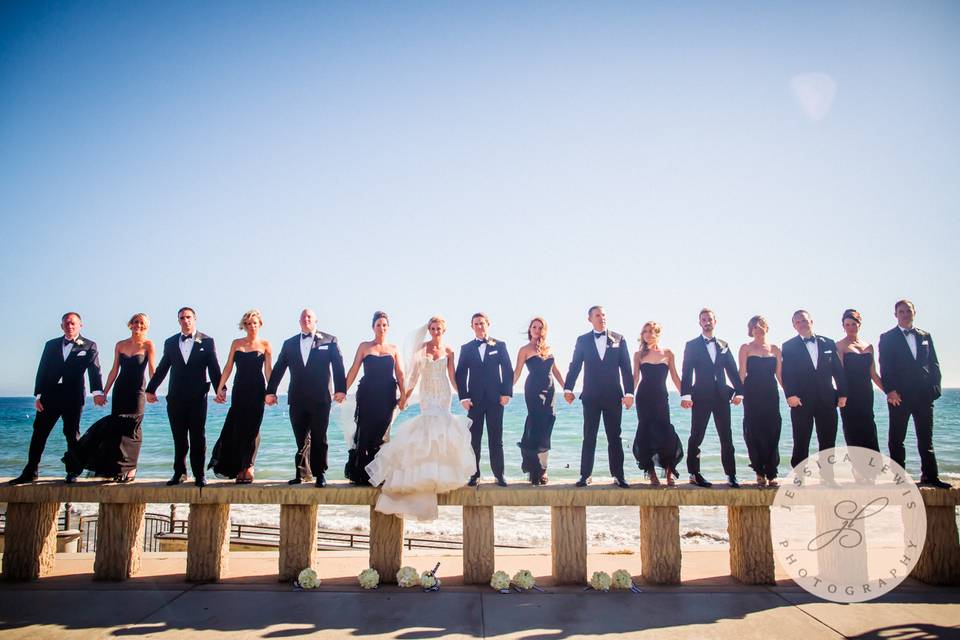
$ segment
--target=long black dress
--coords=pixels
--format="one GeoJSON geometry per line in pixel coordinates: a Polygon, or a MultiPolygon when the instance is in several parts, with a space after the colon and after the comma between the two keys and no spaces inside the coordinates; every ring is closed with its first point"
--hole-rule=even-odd
{"type": "Polygon", "coordinates": [[[670,421],[670,413],[666,383],[669,368],[666,363],[641,363],[640,368],[640,379],[635,395],[636,408],[638,416],[638,426],[633,445],[633,453],[640,469],[649,474],[653,472],[656,464],[678,476],[676,469],[684,455],[681,441],[670,421]]]}
{"type": "Polygon", "coordinates": [[[142,441],[142,422],[144,411],[145,372],[148,360],[144,353],[130,356],[119,353],[119,372],[114,385],[111,403],[111,414],[93,423],[79,440],[76,457],[67,452],[63,458],[68,473],[80,474],[84,470],[91,470],[96,477],[116,477],[126,475],[136,469],[142,441]]]}
{"type": "Polygon", "coordinates": [[[840,409],[844,436],[847,446],[858,446],[879,452],[877,428],[874,416],[874,395],[871,374],[873,363],[873,356],[872,352],[862,353],[847,352],[844,356],[843,367],[847,382],[847,399],[846,406],[840,409]]]}
{"type": "Polygon", "coordinates": [[[265,389],[266,385],[263,370],[265,357],[263,353],[257,351],[243,352],[237,351],[234,355],[236,371],[230,406],[219,437],[213,448],[208,468],[212,469],[215,475],[222,478],[235,478],[243,471],[254,466],[260,439],[259,433],[264,412],[265,389]]]}
{"type": "Polygon", "coordinates": [[[383,443],[383,438],[389,428],[397,402],[396,392],[397,383],[394,377],[394,359],[390,354],[381,355],[369,354],[363,358],[363,375],[357,388],[355,420],[357,427],[354,437],[354,447],[349,451],[344,475],[352,482],[362,485],[370,485],[369,476],[365,468],[374,458],[383,443]]]}
{"type": "Polygon", "coordinates": [[[524,393],[527,415],[521,440],[518,444],[522,457],[522,471],[540,478],[545,471],[540,462],[539,454],[549,451],[551,447],[551,436],[556,418],[554,403],[555,390],[551,373],[555,358],[551,355],[545,359],[537,356],[527,358],[526,365],[528,372],[524,387],[524,393]]]}
{"type": "Polygon", "coordinates": [[[743,430],[751,468],[759,475],[769,480],[776,478],[779,461],[779,443],[782,425],[782,419],[780,411],[780,397],[776,375],[776,366],[777,360],[775,356],[748,356],[746,366],[746,377],[744,381],[744,409],[743,430]]]}

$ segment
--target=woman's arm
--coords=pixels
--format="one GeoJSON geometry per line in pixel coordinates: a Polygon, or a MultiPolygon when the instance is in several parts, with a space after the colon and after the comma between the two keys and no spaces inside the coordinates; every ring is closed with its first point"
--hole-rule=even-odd
{"type": "MultiPolygon", "coordinates": [[[[876,357],[871,358],[871,365],[870,374],[873,381],[877,388],[882,392],[884,391],[882,380],[877,371],[876,364],[876,357]]],[[[872,354],[874,353],[873,345],[868,345],[866,351],[872,354]]]]}
{"type": "Polygon", "coordinates": [[[748,345],[744,344],[740,347],[738,356],[739,366],[739,373],[741,378],[741,382],[744,382],[746,378],[746,371],[747,353],[748,345]]]}
{"type": "Polygon", "coordinates": [[[216,388],[216,394],[215,401],[219,403],[225,402],[226,396],[225,386],[230,377],[234,366],[235,354],[238,347],[239,339],[236,339],[231,342],[228,358],[216,388]]]}
{"type": "Polygon", "coordinates": [[[634,353],[633,360],[633,365],[634,381],[639,384],[640,374],[639,370],[640,364],[640,352],[639,350],[634,353]]]}
{"type": "Polygon", "coordinates": [[[349,370],[346,377],[346,389],[348,392],[359,372],[363,356],[364,347],[366,346],[366,342],[361,342],[357,349],[354,361],[349,370]]]}
{"type": "Polygon", "coordinates": [[[448,347],[447,350],[448,376],[450,380],[454,394],[459,394],[456,376],[456,372],[454,363],[455,355],[452,349],[448,347]]]}
{"type": "Polygon", "coordinates": [[[402,404],[406,398],[405,383],[405,378],[398,350],[394,347],[393,352],[395,364],[395,372],[394,374],[397,382],[399,397],[402,404]]]}
{"type": "Polygon", "coordinates": [[[516,385],[522,372],[524,363],[527,358],[528,349],[526,345],[519,349],[516,361],[516,366],[514,370],[513,383],[514,387],[516,385]]]}
{"type": "Polygon", "coordinates": [[[558,384],[560,385],[561,389],[564,387],[564,380],[561,371],[557,365],[555,359],[552,368],[552,372],[558,384]]]}
{"type": "Polygon", "coordinates": [[[155,363],[155,346],[153,342],[148,339],[145,343],[145,351],[147,356],[148,364],[148,371],[151,378],[155,373],[156,368],[155,363]]]}
{"type": "Polygon", "coordinates": [[[115,346],[113,365],[109,373],[106,385],[104,388],[104,396],[108,395],[111,388],[117,377],[119,370],[119,360],[120,346],[121,342],[117,342],[115,346]]]}
{"type": "Polygon", "coordinates": [[[667,357],[670,374],[673,381],[678,392],[681,390],[681,379],[677,372],[675,365],[675,356],[671,350],[665,350],[665,354],[667,357]]]}
{"type": "Polygon", "coordinates": [[[776,377],[782,388],[783,387],[782,370],[782,353],[779,347],[771,346],[771,349],[774,354],[776,358],[776,377]]]}
{"type": "Polygon", "coordinates": [[[269,341],[263,341],[264,349],[264,372],[265,380],[269,380],[272,373],[272,347],[269,341]]]}

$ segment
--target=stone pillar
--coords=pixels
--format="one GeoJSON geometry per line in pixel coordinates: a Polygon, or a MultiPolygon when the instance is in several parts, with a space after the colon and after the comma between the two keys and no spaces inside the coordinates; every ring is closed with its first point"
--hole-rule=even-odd
{"type": "Polygon", "coordinates": [[[317,539],[317,505],[296,505],[282,504],[280,510],[279,574],[279,581],[286,582],[294,580],[304,568],[313,567],[316,559],[317,539]]]}
{"type": "Polygon", "coordinates": [[[680,583],[681,559],[679,524],[679,508],[675,506],[660,506],[656,507],[640,507],[640,530],[642,575],[645,580],[654,584],[676,584],[680,583]]]}
{"type": "Polygon", "coordinates": [[[187,569],[186,580],[192,582],[215,582],[220,580],[227,570],[229,554],[230,504],[191,504],[188,519],[187,569]]]}
{"type": "Polygon", "coordinates": [[[463,506],[463,578],[464,584],[488,584],[495,569],[494,512],[494,508],[487,506],[463,506]]]}
{"type": "Polygon", "coordinates": [[[7,505],[5,530],[4,551],[2,555],[2,573],[5,578],[11,580],[33,580],[52,574],[54,566],[57,536],[57,524],[60,502],[30,503],[16,503],[12,502],[7,505]]]}
{"type": "Polygon", "coordinates": [[[370,566],[378,571],[381,583],[395,583],[397,573],[401,567],[402,559],[404,524],[403,519],[391,514],[384,514],[377,511],[371,505],[370,510],[370,541],[369,558],[370,566]]]}
{"type": "Polygon", "coordinates": [[[145,504],[141,503],[126,504],[100,503],[96,535],[96,552],[94,564],[94,578],[100,580],[125,580],[140,572],[143,545],[145,504]]]}
{"type": "Polygon", "coordinates": [[[960,545],[956,520],[956,506],[932,506],[926,505],[927,526],[926,539],[919,559],[910,576],[931,585],[960,586],[960,545]]]}
{"type": "Polygon", "coordinates": [[[553,506],[551,510],[551,537],[552,571],[556,584],[585,584],[587,580],[587,559],[586,506],[553,506]]]}
{"type": "Polygon", "coordinates": [[[730,561],[731,575],[736,579],[746,584],[775,584],[774,571],[774,560],[770,524],[770,511],[768,506],[728,506],[728,532],[730,543],[730,561]]]}

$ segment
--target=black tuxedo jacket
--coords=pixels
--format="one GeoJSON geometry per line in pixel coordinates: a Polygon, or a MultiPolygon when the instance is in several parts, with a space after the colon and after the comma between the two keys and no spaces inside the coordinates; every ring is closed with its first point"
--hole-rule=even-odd
{"type": "Polygon", "coordinates": [[[34,395],[39,395],[42,403],[45,395],[59,394],[60,399],[83,406],[86,393],[83,375],[85,371],[89,379],[91,391],[103,391],[97,344],[79,335],[65,361],[63,357],[63,336],[46,341],[41,357],[36,376],[34,395]]]}
{"type": "Polygon", "coordinates": [[[212,383],[219,383],[222,371],[218,362],[213,338],[199,332],[195,332],[194,343],[187,361],[184,361],[180,348],[180,332],[164,340],[162,357],[146,389],[146,393],[155,393],[169,371],[171,375],[167,393],[168,400],[195,400],[206,396],[212,383]]]}
{"type": "Polygon", "coordinates": [[[339,393],[346,393],[346,380],[343,359],[335,336],[317,331],[305,365],[303,361],[300,346],[300,333],[284,341],[266,389],[266,394],[276,394],[279,384],[289,367],[291,378],[288,390],[288,405],[304,403],[313,404],[331,403],[330,382],[332,369],[334,390],[339,393]]]}
{"type": "Polygon", "coordinates": [[[706,343],[701,335],[686,343],[683,358],[681,384],[681,395],[690,395],[694,401],[711,400],[719,395],[729,402],[734,394],[743,395],[742,386],[737,364],[726,341],[716,339],[716,362],[711,360],[706,343]],[[733,385],[728,384],[727,378],[733,385]]]}
{"type": "Polygon", "coordinates": [[[798,396],[805,407],[811,408],[817,404],[836,405],[838,397],[847,396],[846,383],[841,362],[836,351],[836,346],[833,340],[819,335],[815,336],[818,350],[818,363],[815,370],[809,353],[801,337],[797,335],[782,345],[782,374],[785,397],[798,396]]]}
{"type": "Polygon", "coordinates": [[[879,343],[879,356],[880,372],[885,392],[897,391],[901,395],[911,395],[916,397],[927,398],[932,401],[941,396],[941,372],[932,337],[928,332],[916,329],[917,357],[913,357],[906,338],[899,326],[882,334],[879,343]]]}
{"type": "Polygon", "coordinates": [[[611,331],[607,331],[607,347],[601,361],[592,331],[577,338],[572,360],[566,377],[564,390],[572,392],[582,367],[584,374],[583,389],[580,397],[582,401],[592,404],[603,404],[618,401],[624,396],[624,389],[628,393],[633,393],[634,385],[628,346],[622,335],[611,331]]]}
{"type": "Polygon", "coordinates": [[[461,346],[455,373],[460,400],[470,399],[473,404],[498,403],[501,396],[512,396],[514,370],[505,343],[488,337],[484,358],[481,362],[478,344],[473,340],[461,346]]]}

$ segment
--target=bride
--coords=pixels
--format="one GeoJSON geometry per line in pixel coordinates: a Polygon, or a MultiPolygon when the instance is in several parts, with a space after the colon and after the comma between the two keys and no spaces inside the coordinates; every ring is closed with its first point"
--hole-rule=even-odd
{"type": "Polygon", "coordinates": [[[469,432],[470,420],[464,416],[454,416],[450,411],[452,396],[451,385],[456,388],[453,350],[441,342],[446,329],[444,318],[433,316],[418,333],[414,342],[415,350],[408,363],[409,383],[399,405],[403,409],[419,381],[421,411],[419,415],[400,425],[387,442],[383,444],[376,456],[366,467],[372,486],[383,485],[375,508],[381,512],[426,521],[438,518],[437,494],[460,487],[478,470],[469,432]],[[422,342],[428,332],[431,340],[422,342]]]}

